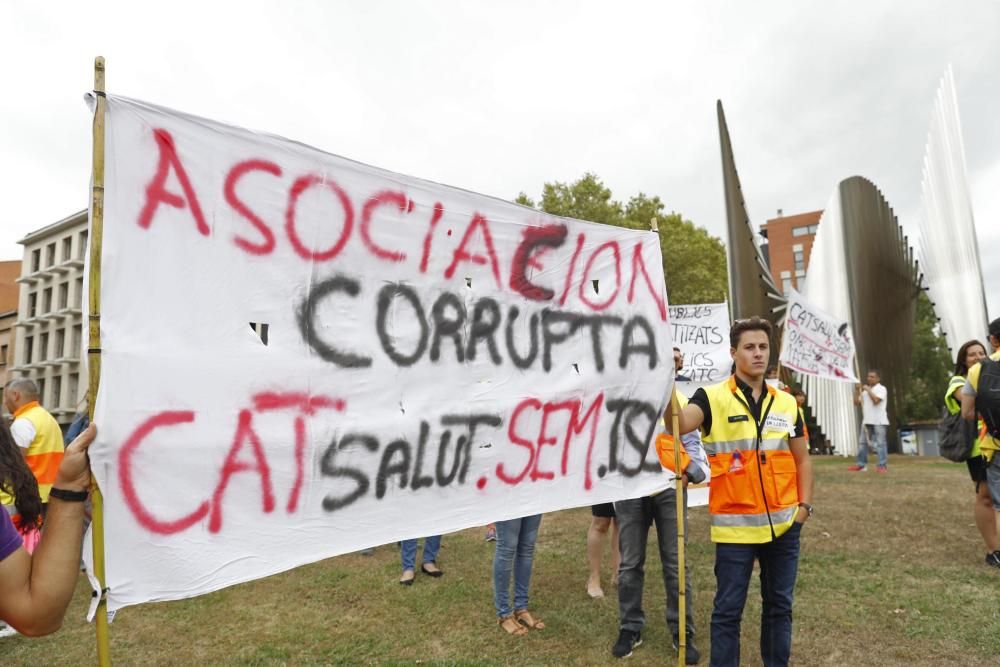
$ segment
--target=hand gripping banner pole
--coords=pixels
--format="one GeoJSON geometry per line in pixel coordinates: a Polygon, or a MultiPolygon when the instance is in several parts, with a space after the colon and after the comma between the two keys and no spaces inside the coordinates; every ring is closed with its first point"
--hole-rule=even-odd
{"type": "MultiPolygon", "coordinates": [[[[88,416],[92,422],[100,380],[101,360],[100,309],[105,163],[105,118],[106,108],[105,85],[105,61],[103,57],[97,56],[94,66],[94,80],[95,108],[93,125],[92,178],[91,185],[89,275],[88,298],[89,302],[88,383],[88,416]]],[[[111,666],[107,611],[104,542],[104,523],[103,500],[101,492],[92,476],[91,498],[92,502],[92,534],[94,575],[98,581],[101,590],[96,615],[96,631],[98,664],[104,667],[111,666]]]]}
{"type": "MultiPolygon", "coordinates": [[[[674,438],[673,456],[674,454],[676,521],[677,525],[678,555],[678,667],[684,667],[686,660],[686,584],[685,547],[685,502],[683,480],[682,461],[680,452],[682,444],[679,423],[680,405],[677,396],[676,388],[671,384],[672,389],[669,401],[671,408],[672,421],[671,432],[674,438]]],[[[655,217],[650,220],[650,229],[658,234],[658,222],[655,217]]]]}

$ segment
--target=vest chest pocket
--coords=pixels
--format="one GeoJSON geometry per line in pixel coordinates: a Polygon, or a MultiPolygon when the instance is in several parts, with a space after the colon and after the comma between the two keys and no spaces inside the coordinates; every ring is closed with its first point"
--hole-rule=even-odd
{"type": "Polygon", "coordinates": [[[774,499],[779,506],[790,506],[798,503],[797,474],[797,469],[794,458],[790,453],[786,452],[768,456],[768,464],[771,468],[770,473],[774,495],[774,499]]]}
{"type": "Polygon", "coordinates": [[[736,514],[755,513],[760,503],[761,490],[756,473],[756,455],[752,452],[742,451],[741,456],[742,467],[733,470],[732,454],[727,453],[710,456],[711,474],[709,502],[711,514],[736,514]]]}

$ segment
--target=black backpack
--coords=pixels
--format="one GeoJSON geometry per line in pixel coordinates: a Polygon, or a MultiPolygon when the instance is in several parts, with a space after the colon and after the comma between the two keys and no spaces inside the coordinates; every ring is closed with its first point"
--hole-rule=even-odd
{"type": "Polygon", "coordinates": [[[968,421],[963,419],[960,412],[952,414],[945,408],[938,427],[939,435],[939,452],[944,458],[956,462],[961,462],[969,459],[973,446],[978,435],[975,421],[968,421]]]}
{"type": "Polygon", "coordinates": [[[977,385],[977,392],[975,402],[976,410],[982,418],[990,435],[1000,440],[1000,362],[988,358],[981,361],[980,375],[977,385]]]}

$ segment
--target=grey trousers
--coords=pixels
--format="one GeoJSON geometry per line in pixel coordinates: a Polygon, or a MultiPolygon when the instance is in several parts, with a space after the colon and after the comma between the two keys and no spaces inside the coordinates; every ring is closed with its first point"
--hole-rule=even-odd
{"type": "MultiPolygon", "coordinates": [[[[662,567],[662,572],[666,598],[666,622],[672,636],[676,639],[679,633],[678,620],[678,555],[675,489],[668,489],[655,496],[614,502],[619,528],[619,543],[621,555],[621,563],[619,573],[619,600],[620,628],[636,632],[640,631],[645,623],[645,615],[642,608],[646,546],[650,526],[655,523],[662,567]]],[[[691,571],[687,566],[685,579],[686,601],[686,634],[688,638],[695,636],[691,571]]],[[[685,492],[685,540],[687,535],[687,498],[685,492]]]]}

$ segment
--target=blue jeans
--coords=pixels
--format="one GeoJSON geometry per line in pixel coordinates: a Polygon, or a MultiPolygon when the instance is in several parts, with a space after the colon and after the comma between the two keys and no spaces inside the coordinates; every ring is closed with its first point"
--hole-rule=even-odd
{"type": "Polygon", "coordinates": [[[500,619],[511,615],[514,610],[528,609],[529,587],[532,572],[534,551],[541,518],[539,514],[512,520],[496,522],[497,541],[493,564],[494,602],[497,615],[500,619]],[[509,591],[512,571],[514,580],[514,608],[511,608],[509,591]]]}
{"type": "Polygon", "coordinates": [[[859,433],[859,439],[857,465],[866,467],[868,458],[868,443],[870,442],[872,446],[876,448],[878,459],[878,465],[882,467],[887,466],[887,442],[886,435],[887,427],[884,425],[879,425],[863,424],[859,433]]]}
{"type": "MultiPolygon", "coordinates": [[[[674,489],[668,489],[654,496],[614,502],[615,510],[619,523],[619,541],[621,556],[619,575],[619,607],[620,629],[640,632],[646,622],[642,604],[647,539],[650,526],[655,523],[666,599],[666,625],[675,639],[679,636],[678,551],[676,507],[675,503],[676,493],[674,489]]],[[[687,562],[685,587],[686,603],[686,637],[694,638],[695,629],[690,561],[687,562]]],[[[687,534],[686,492],[685,494],[685,538],[687,534]]]]}
{"type": "Polygon", "coordinates": [[[793,591],[796,580],[802,524],[795,522],[786,533],[773,542],[762,544],[739,544],[717,543],[715,570],[717,589],[711,623],[711,667],[736,667],[740,662],[740,627],[755,558],[760,564],[760,580],[762,604],[760,650],[765,667],[785,666],[789,661],[791,646],[793,591]]]}
{"type": "MultiPolygon", "coordinates": [[[[410,539],[401,541],[401,551],[402,567],[403,571],[415,569],[415,563],[418,539],[410,539]]],[[[422,563],[435,563],[440,546],[441,539],[441,535],[425,537],[422,558],[422,563]]]]}

